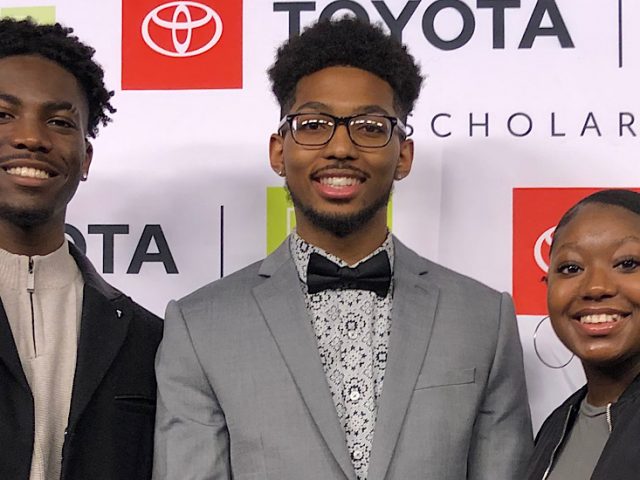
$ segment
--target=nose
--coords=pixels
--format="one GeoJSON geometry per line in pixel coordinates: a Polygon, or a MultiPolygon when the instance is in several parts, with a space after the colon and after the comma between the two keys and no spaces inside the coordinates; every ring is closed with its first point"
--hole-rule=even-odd
{"type": "Polygon", "coordinates": [[[336,126],[336,129],[333,136],[325,147],[325,156],[328,158],[343,160],[355,160],[358,155],[358,149],[351,139],[346,125],[341,124],[336,126]]]}
{"type": "Polygon", "coordinates": [[[51,140],[49,134],[46,129],[46,125],[42,125],[37,119],[22,118],[14,122],[12,145],[15,149],[22,150],[27,150],[31,152],[36,152],[47,153],[51,150],[52,146],[51,140]]]}
{"type": "Polygon", "coordinates": [[[584,299],[597,301],[612,297],[617,294],[617,286],[612,276],[613,272],[608,271],[607,267],[593,267],[584,272],[581,295],[584,299]]]}

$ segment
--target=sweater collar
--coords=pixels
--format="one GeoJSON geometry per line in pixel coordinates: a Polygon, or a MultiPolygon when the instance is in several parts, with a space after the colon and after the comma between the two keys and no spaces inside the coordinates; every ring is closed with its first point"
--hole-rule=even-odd
{"type": "Polygon", "coordinates": [[[0,249],[0,281],[7,289],[23,289],[30,285],[35,289],[59,288],[72,282],[81,274],[69,250],[69,243],[65,240],[61,246],[53,252],[43,256],[37,255],[33,256],[19,255],[0,249]]]}

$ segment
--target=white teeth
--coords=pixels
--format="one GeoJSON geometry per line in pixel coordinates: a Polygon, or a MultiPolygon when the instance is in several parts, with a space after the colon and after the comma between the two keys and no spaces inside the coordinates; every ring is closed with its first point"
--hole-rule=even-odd
{"type": "Polygon", "coordinates": [[[319,179],[321,184],[330,186],[335,187],[339,187],[352,186],[361,183],[359,179],[351,177],[323,177],[319,179]]]}
{"type": "Polygon", "coordinates": [[[45,171],[37,169],[30,167],[13,167],[6,170],[9,175],[13,175],[23,177],[43,179],[47,179],[51,176],[45,171]]]}
{"type": "Polygon", "coordinates": [[[590,314],[592,315],[587,315],[580,317],[580,322],[584,324],[590,324],[609,323],[618,321],[621,318],[619,314],[590,314]]]}

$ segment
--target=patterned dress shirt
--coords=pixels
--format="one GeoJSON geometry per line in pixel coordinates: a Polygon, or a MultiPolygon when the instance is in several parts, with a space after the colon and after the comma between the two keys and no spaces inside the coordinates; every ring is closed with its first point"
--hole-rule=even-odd
{"type": "MultiPolygon", "coordinates": [[[[305,241],[295,231],[290,238],[290,247],[298,273],[315,334],[321,359],[338,417],[345,431],[347,446],[358,480],[366,480],[377,413],[378,399],[382,392],[390,332],[393,294],[393,281],[385,297],[380,297],[374,292],[357,289],[331,289],[312,294],[307,293],[307,267],[311,253],[320,254],[340,266],[348,266],[344,261],[305,241]]],[[[380,247],[352,267],[356,266],[383,250],[387,251],[392,273],[394,254],[392,237],[390,233],[380,247]]]]}

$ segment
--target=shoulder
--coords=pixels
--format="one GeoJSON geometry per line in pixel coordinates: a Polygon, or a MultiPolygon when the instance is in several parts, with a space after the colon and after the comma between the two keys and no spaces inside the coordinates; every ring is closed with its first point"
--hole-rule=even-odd
{"type": "Polygon", "coordinates": [[[186,296],[176,301],[182,309],[193,307],[212,301],[213,299],[220,300],[225,299],[230,301],[244,298],[251,294],[251,290],[264,279],[259,275],[259,271],[262,261],[258,261],[246,267],[227,276],[203,286],[186,296]]]}
{"type": "Polygon", "coordinates": [[[475,302],[484,298],[493,302],[500,301],[502,294],[496,290],[470,277],[455,271],[421,256],[406,246],[395,238],[396,259],[399,267],[407,269],[423,277],[429,282],[437,286],[441,293],[468,298],[475,302]]]}
{"type": "Polygon", "coordinates": [[[261,278],[258,273],[262,261],[252,263],[252,264],[227,276],[203,286],[177,301],[181,305],[192,305],[214,297],[243,294],[250,292],[252,288],[260,282],[261,278]]]}
{"type": "Polygon", "coordinates": [[[128,338],[140,346],[148,344],[150,348],[155,347],[160,343],[163,331],[163,320],[159,317],[134,301],[131,298],[120,291],[109,285],[111,289],[107,298],[113,307],[117,312],[122,312],[129,317],[128,338]]]}
{"type": "Polygon", "coordinates": [[[74,258],[82,275],[86,288],[92,289],[97,295],[110,303],[116,312],[121,311],[125,311],[130,314],[131,322],[130,332],[138,330],[142,330],[142,337],[147,338],[152,342],[158,343],[162,335],[163,323],[159,317],[137,303],[121,291],[110,284],[96,271],[89,259],[74,246],[70,244],[70,252],[74,258]]]}
{"type": "Polygon", "coordinates": [[[144,329],[152,332],[161,335],[163,327],[163,322],[161,318],[156,315],[134,301],[129,297],[123,294],[124,297],[123,301],[127,303],[133,314],[132,319],[144,329]]]}
{"type": "Polygon", "coordinates": [[[536,437],[536,445],[544,442],[544,440],[550,437],[554,438],[562,433],[559,431],[564,428],[564,424],[569,414],[575,409],[577,409],[580,403],[586,394],[586,385],[570,396],[547,417],[543,423],[536,437]]]}

